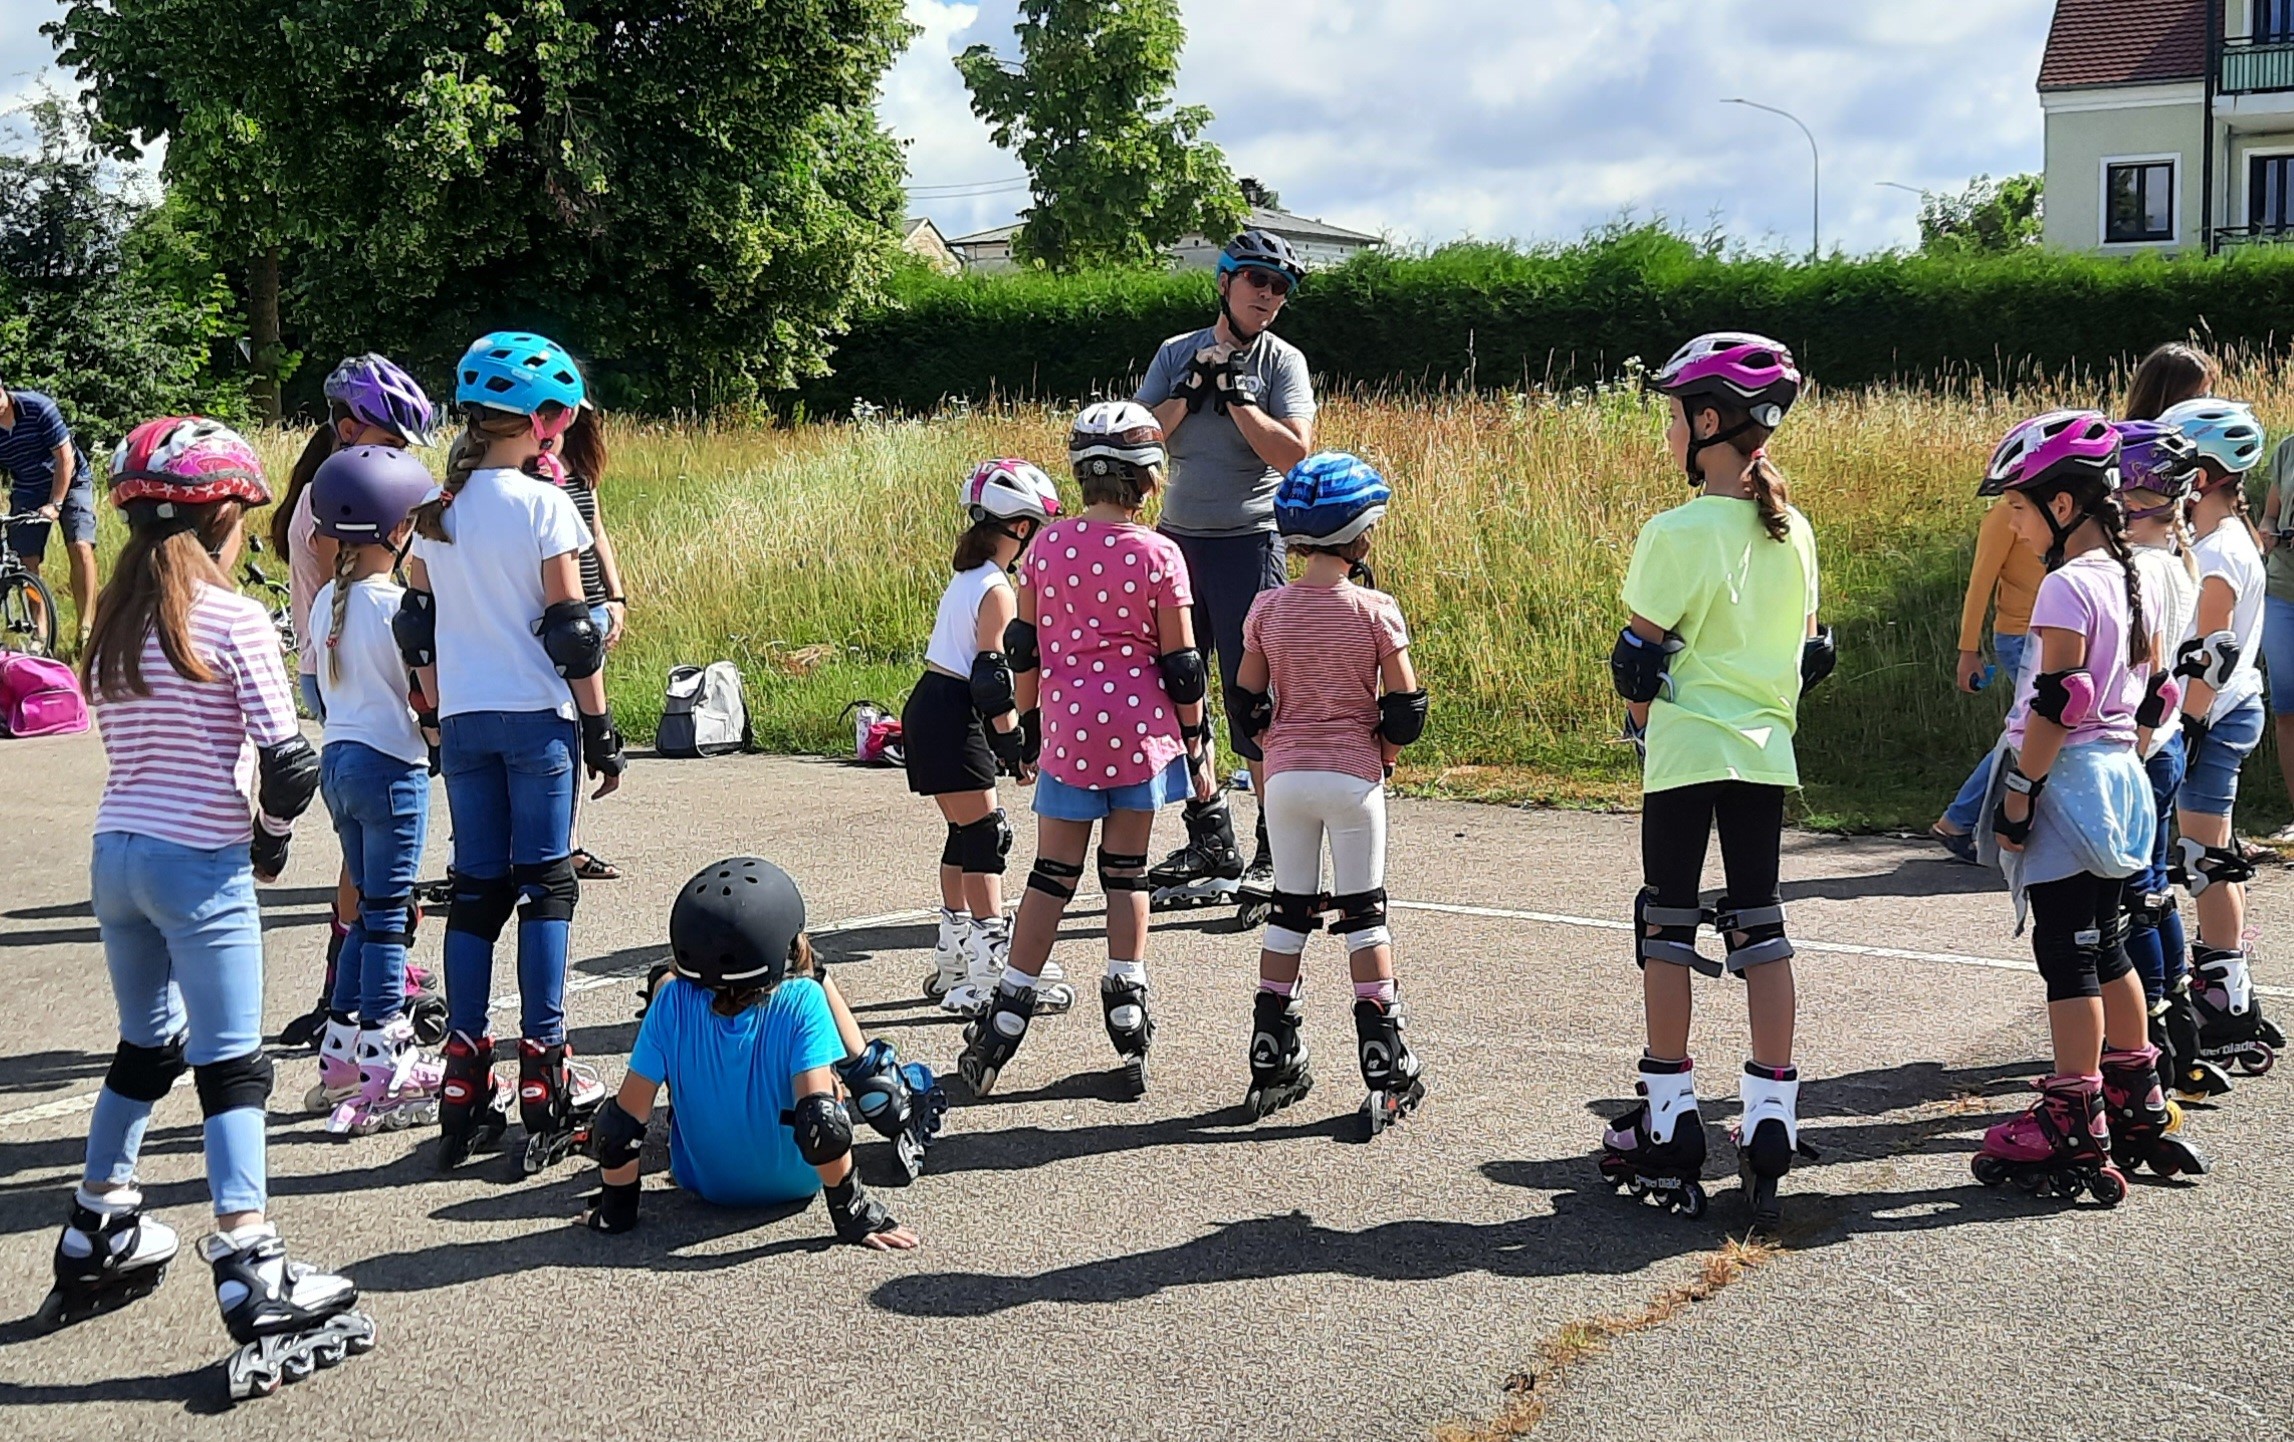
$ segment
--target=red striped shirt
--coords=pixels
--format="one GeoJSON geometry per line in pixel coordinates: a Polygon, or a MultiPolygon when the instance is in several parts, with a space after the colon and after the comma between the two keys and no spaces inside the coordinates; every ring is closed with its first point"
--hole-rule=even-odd
{"type": "Polygon", "coordinates": [[[155,631],[146,637],[141,674],[151,694],[92,699],[109,769],[94,829],[145,835],[207,851],[250,840],[253,745],[268,746],[296,734],[297,723],[277,634],[260,604],[211,584],[200,589],[188,618],[193,650],[219,678],[211,683],[187,680],[168,662],[155,631]]]}
{"type": "Polygon", "coordinates": [[[1337,772],[1376,782],[1383,777],[1383,758],[1376,736],[1380,668],[1384,660],[1410,645],[1397,603],[1386,594],[1344,582],[1332,588],[1292,583],[1257,595],[1244,624],[1245,646],[1266,658],[1275,705],[1273,725],[1261,738],[1268,772],[1301,771],[1337,772]]]}

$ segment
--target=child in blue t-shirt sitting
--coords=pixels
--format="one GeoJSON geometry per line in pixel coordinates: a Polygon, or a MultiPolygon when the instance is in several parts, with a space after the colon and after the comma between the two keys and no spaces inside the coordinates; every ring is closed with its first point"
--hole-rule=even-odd
{"type": "Polygon", "coordinates": [[[918,1240],[863,1188],[852,1157],[853,1119],[839,1093],[840,1081],[861,1118],[896,1144],[912,1178],[947,1101],[926,1067],[900,1064],[888,1042],[864,1043],[850,1012],[814,960],[800,893],[785,872],[761,859],[743,857],[708,865],[681,889],[670,919],[672,962],[657,976],[620,1092],[599,1111],[593,1133],[604,1184],[585,1220],[594,1230],[618,1234],[635,1226],[639,1207],[639,1160],[648,1121],[662,1085],[672,1088],[671,1175],[680,1188],[721,1206],[764,1206],[805,1199],[824,1189],[838,1239],[881,1249],[911,1249],[918,1240]]]}

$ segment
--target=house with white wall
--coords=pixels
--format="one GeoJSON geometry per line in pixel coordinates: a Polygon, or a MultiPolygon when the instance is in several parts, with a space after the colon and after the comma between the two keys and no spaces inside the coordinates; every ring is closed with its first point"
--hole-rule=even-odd
{"type": "MultiPolygon", "coordinates": [[[[1286,239],[1309,269],[1338,264],[1360,250],[1381,244],[1382,238],[1277,209],[1269,203],[1274,197],[1254,178],[1239,180],[1248,208],[1245,228],[1265,230],[1286,239]]],[[[1014,223],[954,238],[947,242],[968,270],[996,273],[1014,270],[1013,241],[1020,227],[1014,223]]],[[[1214,267],[1229,237],[1212,238],[1191,233],[1163,252],[1174,269],[1208,269],[1214,267]]]]}
{"type": "Polygon", "coordinates": [[[2294,0],[2058,0],[2037,84],[2045,118],[2045,239],[2050,246],[2112,254],[2219,250],[2232,245],[2294,241],[2294,0]]]}

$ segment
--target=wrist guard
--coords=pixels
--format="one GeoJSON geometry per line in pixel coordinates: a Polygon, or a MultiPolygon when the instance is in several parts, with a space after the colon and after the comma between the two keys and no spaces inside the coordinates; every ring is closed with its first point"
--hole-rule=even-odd
{"type": "Polygon", "coordinates": [[[894,1229],[899,1225],[886,1208],[864,1189],[855,1170],[842,1183],[823,1188],[828,1208],[838,1239],[847,1243],[861,1243],[871,1236],[894,1229]]]}
{"type": "Polygon", "coordinates": [[[640,1181],[634,1180],[624,1184],[604,1183],[588,1216],[590,1230],[607,1234],[621,1234],[631,1230],[637,1225],[640,1203],[640,1181]]]}
{"type": "Polygon", "coordinates": [[[2020,821],[2010,819],[2007,815],[2004,792],[1993,818],[1994,831],[2000,839],[2020,846],[2028,840],[2036,817],[2037,802],[2044,791],[2045,777],[2032,778],[2022,772],[2019,766],[2010,762],[2004,780],[2005,792],[2021,794],[2027,798],[2027,815],[2020,821]]]}
{"type": "Polygon", "coordinates": [[[1015,772],[1025,759],[1026,740],[1021,726],[1016,725],[1009,730],[999,730],[993,724],[982,723],[990,750],[1004,769],[1015,772]]]}
{"type": "Polygon", "coordinates": [[[258,875],[276,877],[282,874],[288,860],[290,836],[276,834],[267,829],[262,819],[258,816],[253,827],[249,851],[251,865],[258,875]]]}
{"type": "Polygon", "coordinates": [[[580,718],[582,759],[585,767],[591,772],[604,776],[620,776],[626,769],[627,764],[621,735],[613,726],[610,714],[595,714],[583,713],[580,718]]]}

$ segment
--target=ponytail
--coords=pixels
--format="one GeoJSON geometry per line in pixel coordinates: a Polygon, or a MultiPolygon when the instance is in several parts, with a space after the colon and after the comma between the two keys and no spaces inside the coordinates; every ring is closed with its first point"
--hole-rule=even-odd
{"type": "Polygon", "coordinates": [[[345,542],[337,547],[326,648],[327,674],[331,681],[339,682],[341,677],[338,645],[345,623],[349,591],[351,586],[350,573],[356,563],[361,545],[345,542]]]}
{"type": "Polygon", "coordinates": [[[2188,515],[2190,504],[2187,498],[2174,505],[2172,527],[2185,571],[2191,581],[2195,584],[2201,580],[2200,568],[2195,556],[2196,539],[2190,527],[2188,515]]]}
{"type": "Polygon", "coordinates": [[[328,418],[310,436],[292,468],[287,489],[270,517],[269,538],[272,548],[279,556],[291,558],[291,522],[303,494],[312,481],[319,466],[339,448],[338,422],[351,418],[351,413],[339,402],[330,402],[328,418]]]}
{"type": "Polygon", "coordinates": [[[2144,619],[2139,572],[2127,537],[2124,506],[2116,493],[2105,493],[2094,503],[2089,512],[2101,528],[2105,549],[2122,567],[2128,610],[2128,666],[2132,668],[2157,665],[2157,659],[2153,654],[2153,640],[2144,619]]]}
{"type": "Polygon", "coordinates": [[[532,423],[528,417],[473,404],[464,408],[465,429],[455,439],[449,451],[441,498],[420,504],[412,512],[415,533],[425,539],[450,544],[452,539],[444,527],[443,515],[496,441],[511,438],[529,429],[532,423]]]}
{"type": "Polygon", "coordinates": [[[1763,527],[1772,540],[1782,543],[1788,540],[1790,495],[1787,481],[1762,450],[1756,450],[1750,458],[1747,474],[1763,527]]]}

